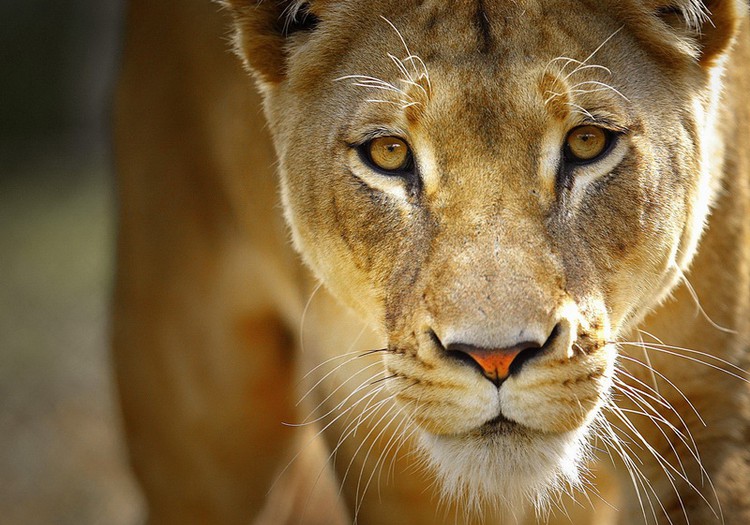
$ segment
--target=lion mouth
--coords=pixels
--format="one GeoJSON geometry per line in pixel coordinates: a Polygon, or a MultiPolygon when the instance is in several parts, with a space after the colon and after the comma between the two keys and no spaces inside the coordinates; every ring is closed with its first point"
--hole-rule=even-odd
{"type": "Polygon", "coordinates": [[[507,418],[501,413],[492,419],[487,421],[482,426],[478,428],[478,433],[483,436],[495,435],[506,435],[517,431],[520,426],[520,424],[507,418]]]}

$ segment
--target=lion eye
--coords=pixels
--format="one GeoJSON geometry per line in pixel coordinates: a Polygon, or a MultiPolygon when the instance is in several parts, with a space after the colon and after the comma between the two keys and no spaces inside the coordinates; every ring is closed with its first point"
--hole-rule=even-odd
{"type": "Polygon", "coordinates": [[[610,142],[611,134],[608,130],[592,125],[585,125],[577,127],[570,131],[566,138],[565,147],[565,156],[567,161],[575,163],[584,163],[593,161],[602,155],[607,149],[610,142]]]}
{"type": "Polygon", "coordinates": [[[413,158],[411,150],[405,141],[397,137],[388,136],[374,138],[363,145],[363,151],[366,160],[375,168],[393,175],[399,175],[412,169],[413,165],[413,158]]]}

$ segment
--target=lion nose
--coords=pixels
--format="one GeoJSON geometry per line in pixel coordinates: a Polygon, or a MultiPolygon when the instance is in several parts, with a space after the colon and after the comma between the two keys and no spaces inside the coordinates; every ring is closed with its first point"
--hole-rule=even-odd
{"type": "Polygon", "coordinates": [[[464,343],[450,343],[446,348],[448,355],[478,368],[484,376],[498,386],[512,374],[518,371],[526,361],[544,351],[558,331],[556,326],[545,343],[541,344],[536,341],[530,341],[522,342],[507,348],[486,348],[464,343]]]}
{"type": "Polygon", "coordinates": [[[508,348],[485,348],[459,343],[452,344],[447,347],[449,355],[479,368],[486,378],[498,385],[510,375],[512,369],[518,368],[521,361],[518,357],[526,351],[525,357],[532,357],[542,346],[535,342],[524,342],[508,348]]]}

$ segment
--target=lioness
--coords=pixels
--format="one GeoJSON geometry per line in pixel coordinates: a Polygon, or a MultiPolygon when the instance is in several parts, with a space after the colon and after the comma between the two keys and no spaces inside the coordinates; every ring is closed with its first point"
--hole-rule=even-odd
{"type": "Polygon", "coordinates": [[[750,393],[745,376],[750,342],[750,29],[744,0],[225,0],[223,18],[208,1],[133,0],[130,5],[128,39],[117,104],[117,145],[121,206],[114,327],[114,356],[132,462],[146,495],[151,523],[367,524],[514,523],[574,514],[574,523],[750,523],[750,393]],[[233,42],[262,95],[262,103],[225,43],[229,18],[233,21],[233,42]],[[297,262],[292,243],[311,272],[297,262]],[[283,207],[276,200],[277,174],[283,207]]]}

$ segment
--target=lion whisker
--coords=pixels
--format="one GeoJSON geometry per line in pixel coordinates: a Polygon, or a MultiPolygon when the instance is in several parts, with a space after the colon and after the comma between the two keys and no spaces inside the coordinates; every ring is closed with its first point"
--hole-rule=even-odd
{"type": "Polygon", "coordinates": [[[546,74],[550,66],[554,63],[558,61],[564,61],[564,64],[559,68],[555,77],[554,83],[557,84],[561,81],[561,75],[566,74],[566,70],[570,64],[577,64],[582,65],[583,63],[579,60],[572,58],[563,56],[559,56],[549,61],[543,70],[544,74],[546,74]]]}
{"type": "Polygon", "coordinates": [[[564,80],[568,80],[571,76],[582,71],[589,69],[598,69],[603,71],[610,75],[613,75],[610,69],[604,66],[596,64],[579,64],[573,71],[567,74],[564,78],[564,80]]]}
{"type": "Polygon", "coordinates": [[[544,91],[545,96],[546,94],[550,94],[551,96],[546,99],[545,98],[544,104],[545,106],[550,102],[556,98],[562,96],[562,94],[548,90],[544,91]]]}
{"type": "Polygon", "coordinates": [[[737,334],[738,332],[720,325],[713,320],[704,309],[697,293],[684,272],[677,264],[672,263],[671,267],[675,269],[679,273],[681,281],[685,284],[687,290],[693,301],[694,301],[699,312],[711,326],[722,332],[730,334],[737,334]]]}
{"type": "MultiPolygon", "coordinates": [[[[367,355],[381,351],[387,351],[387,349],[375,349],[377,350],[363,351],[359,350],[347,352],[339,355],[334,356],[325,360],[318,364],[303,375],[297,383],[297,387],[306,379],[315,372],[327,364],[342,359],[358,354],[357,358],[358,357],[363,357],[367,355]]],[[[351,359],[347,363],[352,361],[355,359],[351,359]]]]}
{"type": "MultiPolygon", "coordinates": [[[[633,357],[620,354],[619,358],[639,365],[651,371],[658,376],[676,390],[691,408],[703,426],[706,426],[706,422],[702,417],[700,413],[695,406],[681,389],[678,388],[670,379],[650,365],[647,364],[633,357]]],[[[629,374],[630,377],[633,377],[629,374]]]]}
{"type": "MultiPolygon", "coordinates": [[[[406,437],[402,435],[401,441],[398,445],[390,464],[389,469],[395,477],[395,460],[398,454],[405,444],[408,439],[420,428],[416,424],[406,437]]],[[[405,420],[413,420],[412,414],[418,412],[421,401],[421,395],[416,399],[413,413],[406,416],[405,420]]],[[[400,391],[402,393],[407,389],[415,386],[419,383],[415,380],[414,382],[400,391]]],[[[411,453],[416,455],[416,450],[412,450],[411,453]]],[[[419,461],[423,461],[421,457],[419,461]]]]}
{"type": "Polygon", "coordinates": [[[408,95],[403,89],[389,85],[384,85],[377,83],[371,82],[361,81],[353,83],[354,86],[378,89],[384,91],[389,91],[398,93],[404,96],[404,97],[408,97],[408,95]]]}
{"type": "MultiPolygon", "coordinates": [[[[413,78],[403,62],[399,58],[389,53],[387,55],[402,75],[401,82],[408,84],[416,84],[415,79],[413,78]]],[[[422,88],[423,92],[425,90],[422,88]]]]}
{"type": "Polygon", "coordinates": [[[428,100],[432,95],[432,86],[429,74],[427,67],[425,63],[419,56],[415,55],[410,55],[403,59],[402,62],[415,62],[415,61],[419,63],[423,71],[417,78],[417,80],[424,78],[427,84],[427,94],[428,100]]]}
{"type": "Polygon", "coordinates": [[[420,84],[419,83],[412,80],[405,80],[403,79],[401,80],[404,84],[415,87],[423,92],[425,98],[429,98],[428,91],[420,84]]]}
{"type": "MultiPolygon", "coordinates": [[[[414,54],[410,50],[402,34],[391,21],[384,16],[381,15],[381,17],[394,31],[400,40],[406,52],[406,56],[411,56],[414,54]]],[[[411,61],[413,66],[416,74],[418,75],[418,71],[411,61]]],[[[407,77],[412,78],[407,72],[407,77]]],[[[424,62],[421,63],[424,64],[424,62]]]]}
{"type": "Polygon", "coordinates": [[[622,98],[627,102],[631,102],[628,98],[618,90],[612,86],[603,82],[595,80],[587,80],[578,83],[571,87],[572,91],[580,87],[587,85],[595,85],[607,90],[609,90],[613,92],[622,98]]]}
{"type": "Polygon", "coordinates": [[[655,521],[657,520],[656,513],[647,488],[646,483],[650,484],[630,456],[625,444],[622,440],[616,433],[614,429],[614,425],[602,418],[600,429],[598,436],[608,451],[613,463],[616,463],[612,455],[612,449],[620,457],[627,471],[632,483],[645,524],[649,522],[643,498],[645,496],[655,521]]]}
{"type": "MultiPolygon", "coordinates": [[[[587,57],[582,61],[572,58],[563,56],[552,59],[545,67],[544,71],[546,72],[549,67],[555,62],[559,60],[565,61],[564,65],[559,70],[555,78],[555,83],[559,83],[561,79],[561,75],[566,74],[566,80],[573,74],[581,70],[588,65],[588,61],[592,59],[604,46],[622,30],[626,26],[622,26],[611,34],[587,57]],[[571,64],[575,64],[578,66],[570,73],[566,73],[566,69],[571,64]]],[[[611,74],[609,70],[603,66],[598,66],[606,70],[611,74]]]]}
{"type": "Polygon", "coordinates": [[[370,384],[371,386],[388,380],[400,377],[398,374],[391,374],[393,375],[383,377],[376,380],[373,380],[370,384]]]}
{"type": "MultiPolygon", "coordinates": [[[[377,435],[373,439],[365,455],[357,482],[357,486],[355,492],[359,501],[356,505],[355,512],[355,522],[365,498],[368,489],[374,477],[378,470],[378,466],[383,459],[384,450],[382,451],[371,471],[369,476],[360,495],[360,488],[361,488],[367,461],[371,454],[375,446],[397,418],[406,410],[409,404],[405,404],[391,416],[389,421],[385,424],[377,435]]],[[[374,430],[385,419],[385,414],[373,427],[374,430]]]]}
{"type": "MultiPolygon", "coordinates": [[[[621,369],[619,371],[653,392],[659,397],[653,396],[646,392],[615,378],[625,389],[615,385],[621,392],[627,396],[638,406],[645,411],[650,410],[653,414],[641,414],[652,420],[657,428],[664,436],[675,456],[685,477],[687,477],[686,471],[679,454],[672,444],[672,442],[657,422],[663,423],[675,433],[696,462],[701,474],[701,480],[706,479],[718,505],[718,513],[722,514],[721,507],[719,503],[717,490],[711,478],[702,461],[697,444],[685,420],[663,396],[635,377],[621,369]],[[643,396],[650,398],[663,405],[675,414],[685,429],[687,436],[659,413],[643,396]]],[[[705,423],[696,409],[683,393],[670,382],[669,382],[688,403],[699,420],[705,425],[705,423]]],[[[715,515],[717,510],[701,495],[715,515]]],[[[639,361],[633,360],[642,365],[639,361]]]]}
{"type": "MultiPolygon", "coordinates": [[[[391,403],[376,422],[370,425],[370,429],[364,437],[359,440],[360,442],[355,451],[351,454],[351,458],[341,478],[339,492],[339,494],[342,494],[344,486],[354,463],[361,450],[365,447],[369,439],[378,428],[380,424],[397,406],[391,403]]],[[[378,403],[378,407],[376,411],[371,411],[368,416],[368,419],[379,412],[385,405],[381,403],[378,403]]],[[[360,420],[355,427],[355,432],[363,424],[360,420]]],[[[358,500],[358,493],[356,493],[355,500],[358,500]]],[[[355,516],[355,523],[356,521],[356,514],[355,516]]]]}
{"type": "MultiPolygon", "coordinates": [[[[324,402],[318,405],[315,409],[311,410],[307,417],[300,423],[293,424],[291,423],[282,422],[283,426],[296,427],[303,427],[310,426],[325,419],[335,412],[339,411],[344,405],[356,395],[362,392],[369,384],[372,379],[378,375],[376,373],[363,383],[361,384],[343,400],[328,411],[314,419],[310,420],[309,418],[313,416],[318,408],[320,408],[324,402]]],[[[344,410],[338,417],[345,414],[355,406],[353,405],[344,410]]]]}
{"type": "MultiPolygon", "coordinates": [[[[380,362],[374,362],[362,368],[352,375],[348,377],[337,387],[328,394],[311,412],[315,412],[318,409],[336,393],[353,379],[363,372],[381,364],[380,362]]],[[[296,404],[298,406],[319,386],[329,377],[339,370],[344,366],[359,358],[356,356],[340,364],[320,378],[313,386],[309,388],[296,404]]]]}
{"type": "Polygon", "coordinates": [[[578,95],[594,93],[598,92],[607,91],[609,90],[609,88],[601,87],[593,89],[572,89],[568,91],[568,93],[578,95]]]}
{"type": "MultiPolygon", "coordinates": [[[[627,383],[616,377],[615,380],[621,387],[626,388],[631,392],[637,393],[637,395],[650,399],[657,403],[671,412],[675,414],[690,436],[694,445],[695,443],[690,433],[687,423],[681,415],[667,399],[648,385],[625,370],[620,368],[618,372],[639,384],[654,394],[652,394],[635,386],[627,383]]],[[[649,404],[655,412],[659,412],[652,406],[649,404]]]]}
{"type": "MultiPolygon", "coordinates": [[[[356,428],[347,433],[354,423],[353,421],[346,427],[342,433],[343,438],[340,436],[337,446],[331,451],[323,464],[323,466],[319,471],[313,484],[313,488],[317,485],[326,468],[333,460],[341,444],[353,433],[356,428]]],[[[370,400],[382,390],[381,388],[367,396],[370,400]]],[[[390,396],[377,403],[382,405],[394,397],[390,396]]],[[[349,408],[353,408],[366,398],[363,398],[349,408]]],[[[316,437],[331,424],[335,422],[334,420],[317,434],[316,437]]],[[[308,446],[313,441],[311,440],[306,446],[308,446]]],[[[378,406],[372,406],[373,410],[378,406]]],[[[363,411],[367,411],[367,404],[366,407],[363,411]]]]}
{"type": "MultiPolygon", "coordinates": [[[[373,467],[371,478],[375,475],[377,469],[377,482],[376,484],[379,496],[381,493],[381,480],[383,469],[385,466],[387,457],[391,455],[391,451],[398,445],[399,440],[403,435],[405,427],[414,423],[409,414],[404,414],[401,418],[398,424],[393,430],[388,440],[382,449],[374,468],[373,467]]],[[[404,404],[403,409],[407,408],[409,404],[404,404]]]]}
{"type": "Polygon", "coordinates": [[[394,90],[399,91],[398,87],[382,79],[375,77],[367,75],[354,74],[350,74],[335,78],[332,82],[337,82],[345,80],[353,80],[357,83],[352,84],[361,83],[379,85],[390,88],[394,90]]]}
{"type": "Polygon", "coordinates": [[[698,495],[698,497],[704,501],[714,515],[718,518],[719,514],[716,511],[713,506],[695,485],[690,481],[689,477],[668,461],[646,440],[619,407],[612,406],[612,413],[619,418],[634,435],[641,441],[648,451],[657,461],[665,475],[679,501],[686,519],[689,522],[686,509],[684,507],[680,493],[675,483],[677,477],[681,480],[698,495]]]}
{"type": "Polygon", "coordinates": [[[686,439],[679,430],[675,428],[664,418],[656,414],[651,413],[632,397],[633,394],[615,387],[624,395],[630,399],[640,410],[631,409],[620,407],[622,414],[631,414],[645,417],[653,423],[656,428],[663,436],[674,454],[682,474],[687,477],[687,471],[677,450],[664,429],[661,427],[660,423],[666,426],[675,433],[680,440],[688,449],[691,454],[698,462],[700,461],[690,447],[686,439]]]}
{"type": "Polygon", "coordinates": [[[391,395],[379,400],[375,403],[371,405],[377,394],[382,391],[382,388],[377,390],[375,395],[367,395],[368,400],[364,407],[357,417],[352,420],[348,418],[344,421],[346,425],[340,434],[336,445],[331,452],[329,456],[329,460],[334,459],[340,447],[350,436],[355,435],[361,425],[371,414],[375,413],[394,398],[395,394],[391,395]]]}
{"type": "MultiPolygon", "coordinates": [[[[647,370],[651,378],[653,385],[654,390],[658,393],[659,389],[658,386],[658,382],[655,369],[652,364],[650,356],[647,349],[642,347],[641,349],[644,357],[644,360],[647,365],[647,370]]],[[[638,335],[638,339],[640,343],[643,343],[642,333],[639,330],[638,335]]]]}
{"type": "Polygon", "coordinates": [[[267,494],[271,493],[272,491],[288,470],[306,449],[317,439],[331,426],[339,419],[355,408],[366,399],[370,399],[380,393],[384,387],[380,387],[379,389],[375,389],[358,400],[340,414],[330,421],[316,432],[309,440],[299,447],[297,452],[277,475],[275,479],[268,489],[267,494]]]}
{"type": "Polygon", "coordinates": [[[405,424],[401,430],[397,438],[394,442],[395,449],[393,450],[387,471],[386,477],[386,481],[395,479],[396,460],[403,449],[403,448],[409,441],[419,430],[418,426],[414,425],[410,428],[408,428],[410,423],[414,423],[410,416],[404,417],[405,424]]]}
{"type": "Polygon", "coordinates": [[[627,397],[642,409],[647,410],[640,403],[645,403],[650,411],[656,415],[671,429],[677,434],[703,470],[702,462],[696,442],[687,424],[684,419],[674,407],[665,400],[657,398],[631,385],[627,384],[616,378],[619,383],[616,387],[627,397]],[[685,429],[686,434],[679,430],[653,407],[643,396],[652,399],[666,408],[676,415],[678,419],[685,429]],[[691,443],[687,443],[688,438],[691,443]],[[638,401],[633,397],[637,397],[638,401]]]}
{"type": "Polygon", "coordinates": [[[564,104],[573,108],[588,118],[592,120],[595,120],[592,114],[587,110],[581,106],[577,104],[571,102],[567,102],[564,104]]]}
{"type": "MultiPolygon", "coordinates": [[[[657,343],[652,342],[642,343],[650,348],[655,349],[664,348],[670,350],[680,351],[712,359],[733,369],[739,373],[746,374],[749,372],[741,367],[729,361],[712,354],[694,349],[692,349],[685,347],[674,345],[665,344],[652,334],[644,330],[640,330],[638,331],[649,336],[658,341],[657,343]]],[[[627,344],[634,344],[631,342],[627,342],[627,344]]]]}
{"type": "Polygon", "coordinates": [[[587,64],[589,60],[593,58],[601,49],[621,31],[625,26],[621,26],[606,38],[591,54],[582,61],[582,64],[587,64]]]}
{"type": "Polygon", "coordinates": [[[311,293],[306,303],[304,308],[300,320],[299,334],[300,346],[300,352],[303,353],[305,352],[304,334],[304,326],[307,314],[313,300],[317,292],[319,291],[323,284],[321,281],[315,287],[311,293]]]}
{"type": "Polygon", "coordinates": [[[689,355],[680,354],[677,350],[699,355],[717,360],[721,363],[736,369],[743,374],[747,374],[747,371],[723,359],[701,352],[684,348],[667,345],[661,345],[650,343],[644,343],[618,342],[617,344],[623,345],[636,346],[659,352],[681,358],[689,361],[698,363],[726,374],[742,381],[750,384],[750,380],[736,373],[716,365],[689,355]]]}
{"type": "Polygon", "coordinates": [[[380,99],[368,99],[364,102],[371,103],[375,103],[388,104],[400,108],[408,107],[412,103],[402,100],[397,101],[399,102],[380,99]]]}

